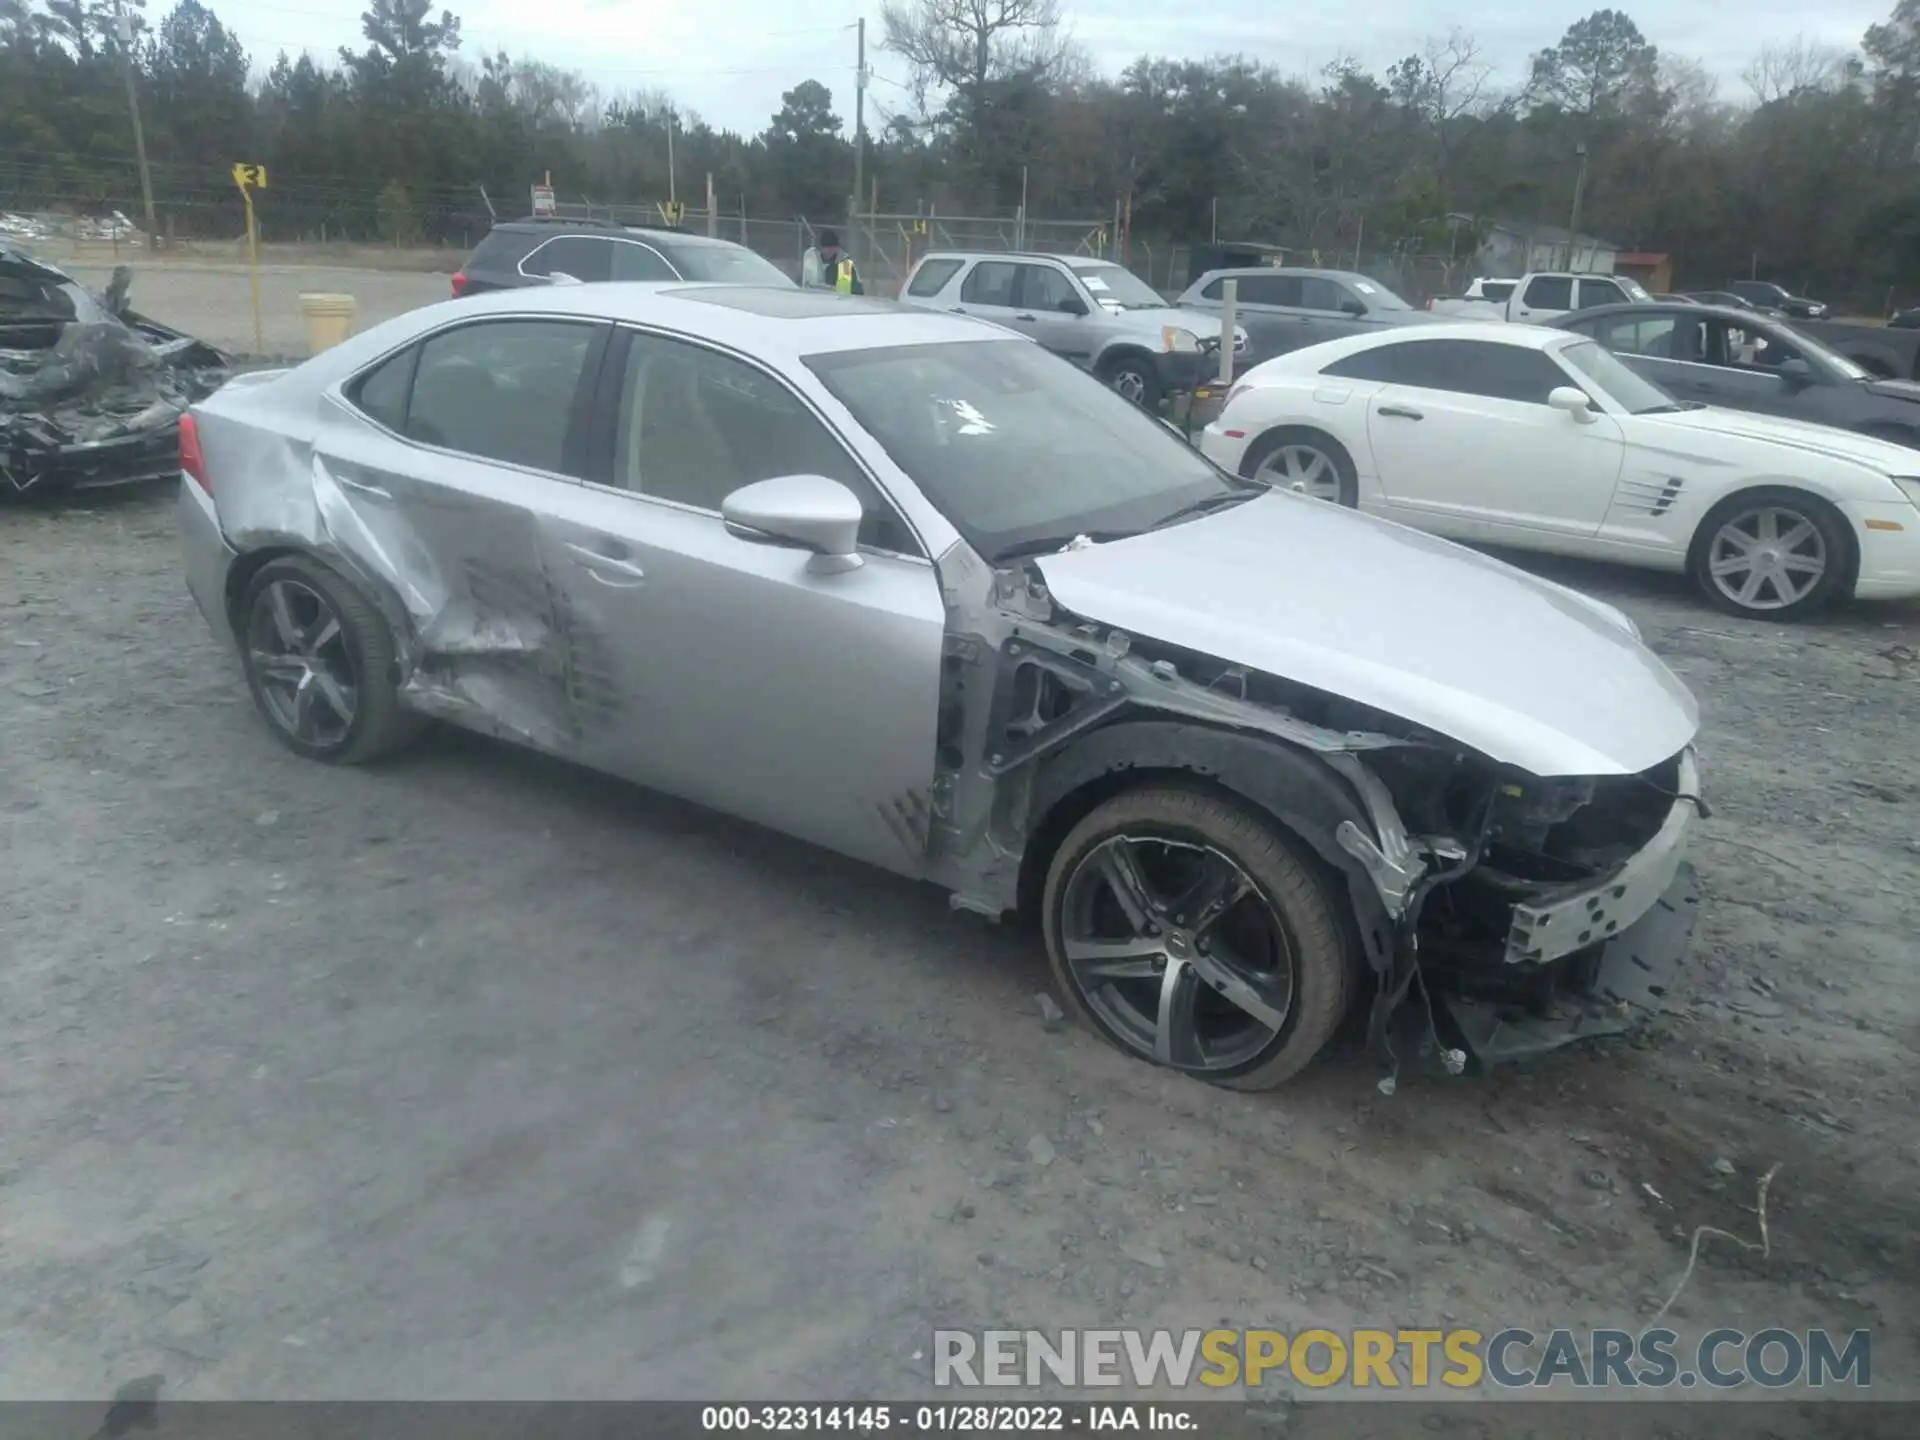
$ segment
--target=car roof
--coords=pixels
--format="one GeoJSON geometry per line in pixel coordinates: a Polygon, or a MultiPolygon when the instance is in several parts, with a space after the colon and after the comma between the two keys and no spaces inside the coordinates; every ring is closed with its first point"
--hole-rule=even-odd
{"type": "Polygon", "coordinates": [[[1287,266],[1256,266],[1222,267],[1204,272],[1194,284],[1207,283],[1216,278],[1236,278],[1280,275],[1305,278],[1309,277],[1348,281],[1361,280],[1377,287],[1381,284],[1362,273],[1328,268],[1287,266]]]}
{"type": "Polygon", "coordinates": [[[1051,261],[1077,268],[1088,268],[1117,265],[1118,262],[1105,257],[1019,250],[1002,251],[951,249],[928,251],[919,263],[942,259],[951,260],[968,260],[1051,261]]]}
{"type": "Polygon", "coordinates": [[[1347,356],[1390,345],[1432,341],[1459,340],[1492,343],[1533,350],[1555,349],[1591,340],[1567,330],[1532,324],[1477,321],[1458,321],[1364,333],[1321,342],[1281,354],[1254,367],[1275,374],[1316,373],[1327,364],[1347,356]]]}
{"type": "Polygon", "coordinates": [[[782,365],[795,365],[809,355],[885,347],[1012,339],[1032,343],[1005,328],[969,317],[922,309],[875,298],[843,296],[831,292],[713,283],[659,282],[597,282],[592,284],[506,289],[441,302],[412,311],[372,327],[315,358],[340,354],[340,363],[325,368],[342,376],[450,321],[493,314],[566,316],[657,325],[782,365]]]}
{"type": "Polygon", "coordinates": [[[1558,328],[1566,328],[1567,322],[1598,315],[1623,315],[1631,313],[1651,315],[1672,315],[1689,319],[1704,317],[1717,318],[1750,326],[1756,323],[1781,323],[1750,309],[1700,302],[1632,302],[1587,308],[1558,317],[1549,323],[1558,328]]]}
{"type": "Polygon", "coordinates": [[[615,222],[572,218],[531,217],[523,219],[495,222],[492,230],[527,235],[567,233],[610,236],[633,235],[652,241],[661,241],[692,246],[740,248],[736,242],[660,227],[626,225],[615,222]]]}

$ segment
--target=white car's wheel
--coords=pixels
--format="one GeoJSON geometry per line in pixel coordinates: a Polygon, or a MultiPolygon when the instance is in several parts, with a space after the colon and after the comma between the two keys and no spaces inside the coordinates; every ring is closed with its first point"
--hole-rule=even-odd
{"type": "Polygon", "coordinates": [[[1351,508],[1357,507],[1357,482],[1354,466],[1345,448],[1323,432],[1305,428],[1288,427],[1271,430],[1257,439],[1246,451],[1241,464],[1241,475],[1281,489],[1290,490],[1351,508]]]}
{"type": "Polygon", "coordinates": [[[1689,556],[1689,571],[1709,601],[1725,611],[1761,619],[1792,620],[1814,613],[1843,595],[1850,586],[1854,554],[1844,522],[1825,502],[1799,491],[1766,487],[1733,497],[1710,512],[1697,531],[1689,556]]]}

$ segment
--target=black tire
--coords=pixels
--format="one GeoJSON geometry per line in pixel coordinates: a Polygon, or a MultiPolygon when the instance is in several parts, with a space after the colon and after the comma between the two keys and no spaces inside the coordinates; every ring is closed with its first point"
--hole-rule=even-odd
{"type": "MultiPolygon", "coordinates": [[[[1042,927],[1055,984],[1075,1014],[1127,1054],[1230,1088],[1251,1091],[1277,1087],[1302,1070],[1325,1046],[1350,1008],[1360,968],[1350,925],[1345,922],[1337,887],[1285,831],[1247,807],[1198,789],[1157,786],[1124,793],[1101,804],[1070,831],[1052,858],[1042,898],[1042,927]],[[1158,852],[1174,862],[1195,855],[1200,867],[1217,867],[1223,859],[1247,890],[1213,921],[1187,934],[1176,894],[1152,912],[1165,927],[1137,930],[1127,918],[1106,867],[1115,845],[1141,861],[1138,876],[1177,874],[1151,859],[1158,852]],[[1118,944],[1164,945],[1160,959],[1125,959],[1155,973],[1089,984],[1068,954],[1070,928],[1081,965],[1103,937],[1081,934],[1089,885],[1123,931],[1118,944]],[[1217,1025],[1222,1037],[1212,1058],[1200,1044],[1185,1050],[1189,1063],[1167,1058],[1156,1033],[1145,1041],[1138,1020],[1156,1003],[1161,1021],[1178,1009],[1166,971],[1177,955],[1181,982],[1192,986],[1188,1009],[1196,1036],[1204,1023],[1217,1025]],[[1253,993],[1271,1003],[1276,1025],[1236,1006],[1210,975],[1226,972],[1237,985],[1258,974],[1258,966],[1239,961],[1222,971],[1222,955],[1254,956],[1253,937],[1272,928],[1271,974],[1253,993]],[[1286,971],[1286,1006],[1279,1008],[1281,960],[1286,971]]],[[[1146,894],[1159,895],[1158,881],[1149,880],[1146,894]]]]}
{"type": "Polygon", "coordinates": [[[1712,509],[1699,525],[1689,550],[1687,571],[1704,597],[1719,610],[1749,618],[1788,622],[1811,617],[1851,593],[1858,558],[1846,522],[1830,504],[1806,492],[1782,487],[1760,487],[1728,498],[1712,509]],[[1743,603],[1732,590],[1745,588],[1751,568],[1716,577],[1714,567],[1722,560],[1734,560],[1731,549],[1716,540],[1732,525],[1747,533],[1766,534],[1758,517],[1769,512],[1776,517],[1771,527],[1783,542],[1771,550],[1786,563],[1818,553],[1825,565],[1816,581],[1802,594],[1787,600],[1779,581],[1762,582],[1751,603],[1743,603]],[[1817,538],[1785,543],[1795,528],[1786,518],[1809,525],[1817,538]]]}
{"type": "Polygon", "coordinates": [[[1104,368],[1103,377],[1107,384],[1125,397],[1149,411],[1155,410],[1163,398],[1164,390],[1156,370],[1150,361],[1142,357],[1129,355],[1112,362],[1104,368]]]}
{"type": "MultiPolygon", "coordinates": [[[[337,572],[309,556],[286,556],[269,562],[250,578],[238,609],[237,622],[244,672],[256,705],[277,739],[302,757],[333,764],[363,764],[391,755],[413,741],[428,724],[425,718],[402,707],[397,692],[398,668],[392,635],[384,618],[357,588],[337,572]],[[262,625],[279,634],[273,616],[275,590],[283,597],[305,591],[327,607],[338,626],[337,637],[316,648],[337,685],[343,677],[351,678],[351,714],[344,724],[301,735],[287,718],[286,676],[273,677],[275,657],[254,644],[262,625]]],[[[316,668],[322,660],[287,662],[316,668]]],[[[338,720],[338,710],[328,703],[325,709],[338,720]]],[[[303,629],[316,630],[323,627],[310,621],[303,629]]]]}
{"type": "Polygon", "coordinates": [[[1337,495],[1333,497],[1340,506],[1352,509],[1358,506],[1357,471],[1349,453],[1337,440],[1323,432],[1309,427],[1283,426],[1269,431],[1256,438],[1243,454],[1239,470],[1243,478],[1253,479],[1273,456],[1290,447],[1318,450],[1330,462],[1337,476],[1337,495]]]}

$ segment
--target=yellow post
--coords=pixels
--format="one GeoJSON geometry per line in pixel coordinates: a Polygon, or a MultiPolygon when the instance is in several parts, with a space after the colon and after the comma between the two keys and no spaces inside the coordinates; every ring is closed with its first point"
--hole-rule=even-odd
{"type": "Polygon", "coordinates": [[[242,195],[245,207],[256,356],[264,352],[258,262],[258,237],[257,220],[251,194],[252,187],[265,188],[268,175],[264,166],[237,163],[232,166],[231,173],[242,195]]]}

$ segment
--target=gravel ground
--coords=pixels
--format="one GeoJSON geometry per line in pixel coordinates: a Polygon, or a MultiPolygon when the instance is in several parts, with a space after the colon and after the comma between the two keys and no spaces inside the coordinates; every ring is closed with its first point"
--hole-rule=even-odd
{"type": "Polygon", "coordinates": [[[162,1374],[171,1397],[851,1396],[926,1393],[934,1325],[1633,1325],[1653,1314],[1684,1271],[1692,1226],[1754,1234],[1757,1178],[1774,1165],[1766,1257],[1712,1241],[1674,1314],[1680,1327],[1872,1327],[1875,1389],[1913,1391],[1920,1249],[1911,1107],[1920,988],[1920,748],[1914,737],[1920,609],[1865,608],[1790,630],[1715,617],[1667,580],[1557,564],[1552,573],[1622,604],[1702,697],[1712,818],[1696,854],[1708,895],[1682,992],[1645,1034],[1484,1078],[1416,1080],[1383,1099],[1362,1056],[1339,1053],[1277,1095],[1226,1094],[1125,1060],[1082,1030],[1042,1025],[1042,966],[1030,937],[949,912],[939,895],[722,818],[495,744],[445,733],[385,768],[341,772],[301,762],[272,743],[182,588],[166,493],[0,510],[0,807],[9,841],[1,875],[0,1397],[102,1397],[133,1376],[162,1374]]]}

